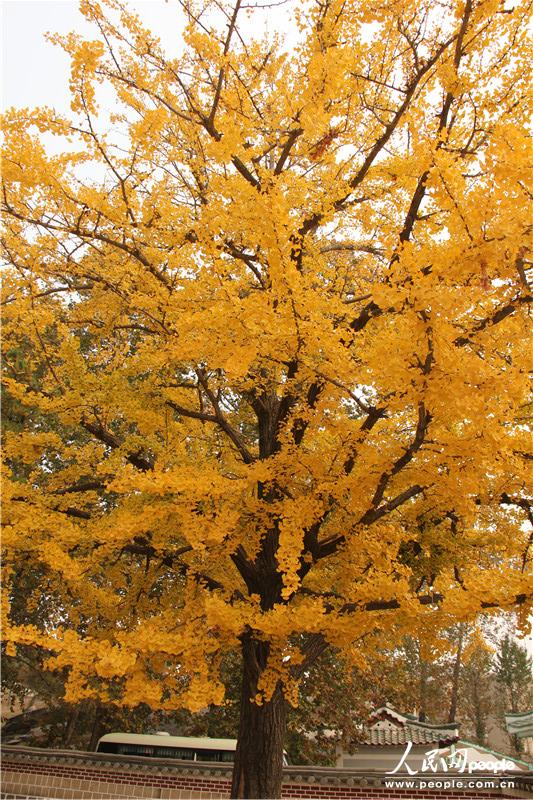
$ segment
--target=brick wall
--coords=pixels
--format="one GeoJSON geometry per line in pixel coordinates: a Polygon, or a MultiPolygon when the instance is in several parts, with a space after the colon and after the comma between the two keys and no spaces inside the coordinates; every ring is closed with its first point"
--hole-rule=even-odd
{"type": "MultiPolygon", "coordinates": [[[[78,800],[110,800],[114,798],[157,798],[163,800],[191,800],[198,797],[207,800],[221,800],[229,797],[231,772],[231,765],[200,763],[190,764],[173,760],[145,759],[137,757],[4,746],[2,750],[2,796],[5,800],[29,798],[56,798],[78,800]]],[[[512,790],[503,788],[450,790],[436,787],[449,780],[450,775],[432,775],[427,778],[434,781],[434,788],[385,788],[383,776],[347,769],[290,766],[284,769],[283,798],[306,800],[408,800],[465,800],[469,798],[533,798],[533,776],[507,776],[516,780],[516,788],[512,790]]],[[[476,781],[483,780],[483,776],[476,776],[476,781]]]]}

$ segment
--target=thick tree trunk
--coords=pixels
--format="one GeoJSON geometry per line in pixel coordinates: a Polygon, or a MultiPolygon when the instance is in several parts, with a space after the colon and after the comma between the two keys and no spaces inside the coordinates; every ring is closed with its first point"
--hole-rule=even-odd
{"type": "Polygon", "coordinates": [[[231,798],[280,798],[281,792],[284,742],[286,726],[287,704],[279,684],[276,688],[270,701],[258,705],[253,701],[258,691],[258,681],[267,661],[268,653],[268,644],[247,637],[243,641],[242,649],[243,657],[243,675],[238,743],[235,759],[231,794],[231,798]]]}

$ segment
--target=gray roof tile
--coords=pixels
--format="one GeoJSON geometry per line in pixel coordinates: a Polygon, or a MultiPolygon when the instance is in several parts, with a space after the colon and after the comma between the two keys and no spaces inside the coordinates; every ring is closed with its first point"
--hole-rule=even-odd
{"type": "Polygon", "coordinates": [[[456,738],[456,732],[451,730],[420,728],[416,726],[407,725],[403,727],[388,729],[379,729],[373,728],[366,731],[365,744],[378,745],[402,745],[408,742],[413,742],[413,744],[436,744],[440,741],[456,738]]]}

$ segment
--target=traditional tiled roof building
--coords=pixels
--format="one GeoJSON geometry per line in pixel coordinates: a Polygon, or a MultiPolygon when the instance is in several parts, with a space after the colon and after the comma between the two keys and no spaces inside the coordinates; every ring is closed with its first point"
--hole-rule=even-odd
{"type": "Polygon", "coordinates": [[[527,754],[533,757],[533,710],[525,712],[517,713],[508,712],[505,716],[506,726],[509,734],[514,735],[523,741],[524,749],[527,754]]]}
{"type": "Polygon", "coordinates": [[[377,709],[370,715],[366,729],[365,744],[370,745],[384,745],[388,746],[405,745],[408,741],[416,745],[428,745],[445,746],[457,740],[458,736],[458,723],[432,724],[420,720],[413,714],[403,714],[386,705],[377,709]]]}
{"type": "MultiPolygon", "coordinates": [[[[420,720],[415,714],[401,713],[387,704],[370,713],[361,741],[349,752],[340,748],[337,751],[337,767],[386,773],[394,771],[405,757],[406,748],[409,743],[408,762],[412,771],[424,770],[423,766],[432,752],[439,750],[439,757],[446,759],[458,750],[471,762],[504,759],[514,762],[514,769],[521,771],[528,769],[528,764],[518,759],[509,757],[459,738],[459,722],[433,724],[420,720]]],[[[521,718],[512,722],[523,731],[529,731],[533,736],[533,711],[526,720],[527,715],[514,715],[521,718]]]]}
{"type": "Polygon", "coordinates": [[[382,772],[394,769],[404,753],[407,743],[412,743],[409,757],[411,762],[421,764],[428,750],[446,747],[458,740],[458,723],[432,724],[418,719],[416,715],[399,711],[388,705],[384,705],[370,714],[362,736],[362,741],[354,747],[353,752],[338,749],[337,754],[337,767],[370,769],[382,772]]]}

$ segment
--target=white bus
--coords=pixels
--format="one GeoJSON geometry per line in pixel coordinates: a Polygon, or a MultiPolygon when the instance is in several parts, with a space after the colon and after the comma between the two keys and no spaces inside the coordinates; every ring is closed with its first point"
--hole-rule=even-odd
{"type": "MultiPolygon", "coordinates": [[[[236,739],[209,738],[203,737],[183,737],[173,736],[165,732],[158,732],[154,734],[136,734],[115,732],[103,735],[97,743],[96,752],[124,755],[131,755],[152,758],[168,758],[188,761],[209,762],[220,762],[224,763],[233,762],[237,743],[236,739]]],[[[284,765],[288,764],[287,754],[284,750],[283,761],[284,765]]]]}
{"type": "Polygon", "coordinates": [[[188,761],[217,762],[233,762],[237,743],[237,739],[221,739],[197,737],[183,737],[173,736],[163,732],[154,734],[136,734],[115,732],[106,734],[99,739],[96,749],[97,753],[109,753],[123,755],[141,756],[151,758],[168,758],[188,761]]]}

